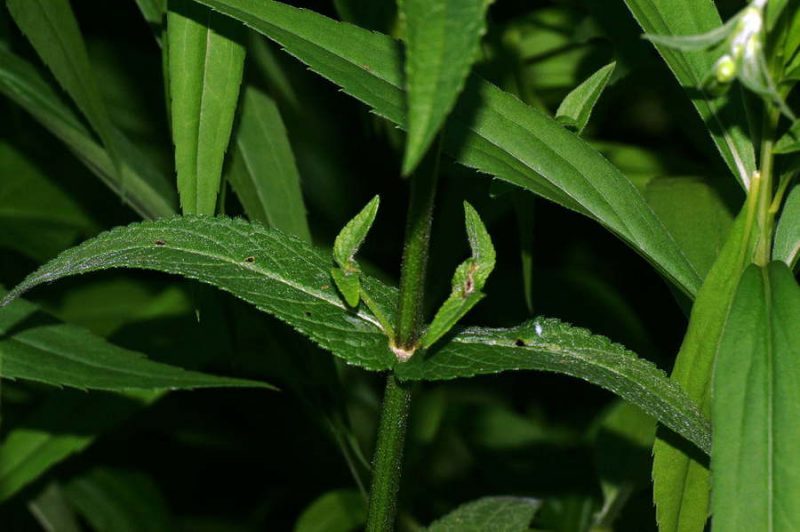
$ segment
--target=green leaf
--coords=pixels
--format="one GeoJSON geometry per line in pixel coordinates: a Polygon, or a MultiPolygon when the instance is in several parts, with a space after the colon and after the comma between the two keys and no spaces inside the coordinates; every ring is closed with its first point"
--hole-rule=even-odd
{"type": "Polygon", "coordinates": [[[254,221],[258,221],[309,242],[311,237],[300,185],[300,178],[284,124],[277,106],[273,100],[256,89],[249,87],[245,90],[238,128],[235,136],[236,148],[232,155],[228,177],[249,218],[254,221]]]}
{"type": "Polygon", "coordinates": [[[403,174],[408,175],[414,170],[430,146],[455,104],[464,85],[473,63],[477,59],[480,40],[486,29],[485,15],[491,0],[403,0],[398,3],[401,20],[405,21],[406,37],[406,59],[405,64],[408,118],[408,134],[403,163],[403,174]]]}
{"type": "MultiPolygon", "coordinates": [[[[177,274],[216,286],[285,321],[323,347],[348,362],[371,370],[382,371],[392,367],[395,359],[377,319],[364,309],[348,310],[330,283],[329,258],[306,243],[277,231],[236,219],[191,216],[141,223],[114,229],[65,252],[29,276],[5,297],[6,303],[36,285],[73,275],[113,268],[140,268],[177,274]]],[[[395,308],[396,292],[368,277],[361,280],[382,308],[395,308]]]]}
{"type": "Polygon", "coordinates": [[[118,144],[115,129],[94,77],[83,38],[68,0],[7,0],[7,7],[15,21],[59,83],[70,96],[84,115],[93,129],[97,132],[116,167],[120,166],[121,148],[118,144]]]}
{"type": "Polygon", "coordinates": [[[17,56],[0,48],[0,92],[23,108],[74,152],[76,156],[110,188],[144,218],[154,218],[172,215],[175,211],[174,191],[170,188],[165,178],[153,170],[148,161],[141,157],[132,157],[134,150],[120,135],[118,142],[126,147],[127,160],[123,161],[120,177],[108,152],[94,141],[90,133],[75,114],[43,79],[34,67],[17,56]]]}
{"type": "Polygon", "coordinates": [[[168,7],[168,58],[172,127],[179,194],[184,214],[214,214],[220,186],[224,156],[229,143],[243,72],[245,53],[240,26],[189,0],[170,0],[168,7]]]}
{"type": "Polygon", "coordinates": [[[313,501],[301,514],[294,526],[294,532],[347,532],[359,530],[365,525],[367,513],[367,506],[364,497],[356,490],[342,489],[328,492],[313,501]]]}
{"type": "MultiPolygon", "coordinates": [[[[688,396],[699,405],[703,413],[710,414],[710,386],[713,364],[719,352],[723,327],[749,250],[746,235],[746,209],[742,210],[732,226],[725,244],[710,271],[693,305],[687,331],[674,365],[671,377],[673,382],[683,388],[688,396]]],[[[668,431],[660,429],[654,448],[653,481],[658,524],[661,532],[703,532],[708,514],[710,481],[706,459],[689,450],[668,431]]]]}
{"type": "Polygon", "coordinates": [[[0,175],[4,176],[0,182],[0,247],[15,249],[39,262],[46,261],[73,243],[79,236],[91,233],[95,224],[76,201],[52,182],[32,160],[6,142],[0,141],[0,175]]]}
{"type": "Polygon", "coordinates": [[[658,177],[648,182],[643,193],[648,203],[670,231],[699,274],[704,277],[710,269],[725,242],[733,220],[733,215],[724,196],[719,190],[720,186],[712,186],[713,181],[695,177],[658,177]]]}
{"type": "Polygon", "coordinates": [[[337,287],[351,307],[356,307],[359,302],[361,292],[360,275],[360,268],[354,257],[363,243],[376,217],[380,202],[379,196],[375,196],[359,213],[344,226],[335,239],[333,250],[333,257],[338,267],[332,270],[332,276],[337,287]]]}
{"type": "Polygon", "coordinates": [[[524,532],[529,529],[529,525],[541,505],[540,501],[536,499],[516,497],[486,497],[464,504],[445,516],[434,522],[427,528],[428,532],[482,532],[490,530],[494,532],[524,532]]]}
{"type": "Polygon", "coordinates": [[[794,186],[789,193],[782,209],[775,233],[772,255],[773,260],[779,260],[785,262],[792,270],[796,265],[800,256],[800,187],[794,186]]]}
{"type": "Polygon", "coordinates": [[[85,519],[95,532],[135,532],[143,530],[155,532],[165,532],[174,529],[166,502],[152,478],[142,473],[103,467],[96,467],[72,479],[65,485],[63,490],[68,501],[85,519]]]}
{"type": "Polygon", "coordinates": [[[797,120],[792,124],[790,128],[776,143],[773,150],[777,154],[786,154],[800,151],[800,120],[797,120]]]}
{"type": "Polygon", "coordinates": [[[497,373],[512,370],[534,370],[551,371],[578,377],[609,390],[630,402],[682,435],[704,452],[710,452],[711,436],[709,423],[694,403],[676,383],[671,382],[661,370],[618,344],[614,344],[606,338],[556,320],[539,318],[510,329],[468,328],[438,349],[412,357],[408,362],[398,365],[395,370],[399,378],[413,380],[438,380],[497,373]]]}
{"type": "Polygon", "coordinates": [[[89,332],[81,327],[55,322],[37,311],[36,305],[23,300],[16,300],[11,304],[0,309],[0,377],[8,379],[23,379],[57,386],[114,391],[137,389],[146,390],[186,389],[206,387],[241,386],[270,387],[266,384],[253,381],[213,376],[149,360],[140,353],[120,348],[89,332]]]}
{"type": "Polygon", "coordinates": [[[333,256],[336,263],[342,268],[357,268],[354,258],[366,237],[375,219],[380,204],[380,200],[379,196],[375,196],[363,209],[344,226],[335,239],[333,250],[333,256]]]}
{"type": "MultiPolygon", "coordinates": [[[[721,96],[713,97],[702,90],[702,85],[717,58],[713,52],[686,52],[672,49],[665,45],[654,43],[658,51],[688,94],[695,107],[708,128],[710,134],[727,165],[745,189],[749,188],[750,179],[756,168],[754,147],[746,129],[747,121],[742,91],[736,87],[721,96]]],[[[696,35],[705,33],[723,25],[713,2],[689,0],[624,0],[646,34],[664,36],[696,35]]]]}
{"type": "MultiPolygon", "coordinates": [[[[687,293],[694,294],[699,287],[700,279],[674,241],[631,183],[592,147],[546,115],[526,105],[513,96],[473,76],[468,81],[463,96],[449,118],[443,141],[444,150],[453,155],[463,164],[517,185],[601,222],[646,257],[687,293]]],[[[376,113],[401,126],[405,124],[402,66],[402,53],[398,43],[386,36],[334,21],[318,14],[273,1],[253,2],[246,0],[199,0],[204,4],[236,18],[274,40],[317,72],[341,86],[344,91],[372,107],[376,113]]]]}
{"type": "Polygon", "coordinates": [[[81,451],[91,444],[96,434],[106,431],[161,396],[164,392],[139,391],[120,394],[90,394],[62,390],[45,402],[30,415],[23,419],[21,424],[9,432],[0,446],[0,501],[5,500],[40,476],[54,465],[72,455],[81,451]]]}
{"type": "Polygon", "coordinates": [[[437,312],[432,322],[419,341],[423,347],[430,347],[442,337],[484,297],[482,290],[495,265],[496,253],[490,237],[476,210],[468,203],[464,201],[465,221],[469,241],[472,252],[472,256],[457,267],[452,279],[452,290],[450,295],[437,312]]]}
{"type": "Polygon", "coordinates": [[[794,530],[800,528],[800,483],[797,442],[800,438],[800,425],[796,422],[800,416],[800,332],[796,326],[800,316],[800,289],[786,264],[774,262],[765,267],[751,266],[743,273],[726,322],[714,371],[713,398],[714,442],[712,453],[713,485],[712,493],[713,525],[716,530],[732,531],[773,530],[794,530]]]}
{"type": "Polygon", "coordinates": [[[580,135],[588,123],[593,109],[614,73],[616,63],[612,62],[598,70],[567,95],[561,103],[556,113],[557,120],[580,135]]]}

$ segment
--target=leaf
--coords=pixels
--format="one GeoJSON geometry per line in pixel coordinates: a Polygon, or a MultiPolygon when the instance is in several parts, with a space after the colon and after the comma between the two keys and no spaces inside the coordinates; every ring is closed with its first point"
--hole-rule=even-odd
{"type": "Polygon", "coordinates": [[[427,528],[428,532],[482,532],[490,530],[494,532],[526,532],[531,521],[541,506],[541,502],[537,499],[516,497],[485,497],[475,501],[464,504],[445,516],[434,522],[427,528]]]}
{"type": "Polygon", "coordinates": [[[10,431],[0,446],[0,501],[5,500],[33,481],[54,465],[86,448],[93,440],[95,435],[110,429],[162,395],[164,392],[139,391],[120,394],[91,394],[62,390],[46,401],[30,415],[26,417],[18,427],[10,431]]]}
{"type": "Polygon", "coordinates": [[[452,290],[450,295],[437,312],[432,322],[419,341],[423,347],[430,347],[442,337],[484,297],[482,290],[495,265],[496,253],[490,237],[476,210],[468,203],[464,201],[465,223],[472,252],[472,257],[459,265],[452,279],[452,290]]]}
{"type": "Polygon", "coordinates": [[[354,258],[366,237],[376,217],[380,202],[379,196],[375,196],[359,213],[344,226],[335,239],[333,250],[334,260],[339,267],[332,270],[332,276],[337,287],[344,297],[350,307],[356,307],[359,303],[361,291],[360,276],[360,268],[354,258]]]}
{"type": "Polygon", "coordinates": [[[720,189],[722,185],[707,179],[692,177],[658,177],[649,181],[643,193],[647,201],[680,245],[696,270],[703,277],[708,273],[727,238],[733,219],[733,215],[729,208],[727,199],[720,189]]]}
{"type": "Polygon", "coordinates": [[[29,380],[57,386],[114,391],[137,389],[148,390],[187,389],[205,387],[241,386],[270,387],[266,384],[253,381],[213,376],[149,360],[139,353],[118,347],[80,327],[62,323],[55,323],[37,311],[36,305],[23,300],[19,300],[0,309],[0,374],[3,378],[29,380]]]}
{"type": "MultiPolygon", "coordinates": [[[[37,285],[73,275],[114,268],[139,268],[177,274],[213,285],[242,299],[288,323],[318,344],[348,362],[370,370],[382,371],[391,368],[395,359],[376,318],[362,309],[348,310],[330,283],[329,258],[306,243],[277,231],[236,219],[189,216],[140,223],[114,229],[67,251],[32,274],[8,294],[4,302],[8,303],[23,292],[37,285]]],[[[363,278],[366,287],[383,308],[394,308],[395,291],[369,278],[363,278]]]]}
{"type": "Polygon", "coordinates": [[[341,489],[327,492],[316,499],[303,511],[294,526],[294,532],[346,532],[358,530],[365,525],[367,514],[367,505],[362,495],[357,490],[341,489]]]}
{"type": "Polygon", "coordinates": [[[797,420],[800,415],[800,333],[796,326],[800,313],[800,289],[786,264],[774,262],[765,267],[751,266],[743,273],[726,322],[714,371],[713,412],[715,438],[712,453],[713,487],[712,493],[713,525],[715,530],[736,531],[767,530],[792,530],[800,528],[800,480],[796,447],[800,432],[797,420]]]}
{"type": "Polygon", "coordinates": [[[73,243],[79,236],[91,233],[95,225],[81,206],[67,194],[48,179],[33,161],[8,143],[0,141],[0,174],[3,178],[0,182],[0,246],[17,250],[38,262],[46,261],[73,243]]]}
{"type": "MultiPolygon", "coordinates": [[[[112,190],[132,207],[138,213],[146,218],[155,218],[175,214],[174,193],[164,178],[153,171],[148,162],[139,158],[132,159],[133,150],[126,147],[127,160],[123,161],[120,177],[108,152],[98,145],[74,113],[42,78],[34,67],[17,56],[0,48],[0,91],[25,110],[70,148],[80,160],[112,190]]],[[[126,142],[121,137],[118,142],[126,146],[126,142]]]]}
{"type": "Polygon", "coordinates": [[[64,487],[64,492],[68,501],[80,513],[96,532],[134,532],[144,530],[156,532],[174,530],[166,501],[152,478],[142,473],[104,467],[95,467],[69,481],[64,487]]]}
{"type": "Polygon", "coordinates": [[[232,155],[228,177],[249,218],[254,221],[258,221],[309,242],[311,237],[300,185],[300,178],[284,124],[277,106],[273,100],[256,89],[249,87],[245,90],[239,124],[235,137],[236,147],[232,155]]]}
{"type": "Polygon", "coordinates": [[[408,133],[403,163],[403,174],[408,175],[415,169],[453,108],[464,85],[473,63],[478,56],[480,39],[486,31],[486,11],[492,0],[403,0],[398,3],[400,19],[405,23],[406,35],[406,59],[405,64],[408,118],[408,133]]]}
{"type": "Polygon", "coordinates": [[[375,219],[380,204],[380,200],[379,196],[375,196],[360,212],[347,223],[337,236],[334,243],[333,252],[333,256],[336,263],[343,268],[357,268],[354,258],[366,237],[375,219]]]}
{"type": "MultiPolygon", "coordinates": [[[[746,240],[746,207],[739,215],[732,226],[725,244],[710,271],[693,305],[688,328],[673,368],[671,378],[674,383],[683,388],[688,396],[698,404],[703,413],[710,414],[710,383],[714,361],[719,352],[722,331],[738,281],[750,251],[746,240]]],[[[666,430],[659,429],[654,447],[653,479],[659,529],[663,532],[703,532],[708,514],[710,482],[706,459],[687,449],[666,430]]]]}
{"type": "Polygon", "coordinates": [[[593,109],[614,73],[616,63],[612,62],[593,74],[567,95],[561,103],[556,113],[557,120],[580,135],[588,123],[593,109]]]}
{"type": "Polygon", "coordinates": [[[218,195],[225,152],[228,146],[242,78],[245,55],[241,27],[189,0],[169,0],[167,22],[170,105],[179,195],[184,214],[214,214],[218,195]]]}
{"type": "Polygon", "coordinates": [[[793,123],[789,129],[776,143],[774,147],[773,152],[777,154],[786,154],[800,151],[800,120],[798,120],[793,123]]]}
{"type": "Polygon", "coordinates": [[[30,41],[36,51],[59,83],[70,96],[100,137],[115,167],[119,166],[120,155],[115,129],[94,77],[83,38],[68,0],[7,0],[7,7],[15,22],[30,41]]]}
{"type": "Polygon", "coordinates": [[[773,260],[779,260],[785,262],[792,270],[796,265],[800,256],[800,187],[794,186],[789,193],[782,209],[775,233],[772,255],[773,260]]]}
{"type": "Polygon", "coordinates": [[[556,372],[580,378],[607,389],[632,403],[677,432],[706,453],[710,452],[711,436],[709,423],[694,403],[678,385],[670,381],[662,371],[649,362],[603,337],[553,319],[538,318],[510,329],[468,328],[437,350],[415,356],[394,369],[401,380],[439,380],[498,373],[511,370],[536,370],[556,372]]]}
{"type": "MultiPolygon", "coordinates": [[[[517,185],[601,222],[646,257],[687,293],[694,294],[701,283],[699,277],[665,229],[630,182],[592,147],[546,115],[524,104],[510,94],[473,76],[468,80],[464,93],[449,119],[443,142],[444,150],[453,155],[463,164],[517,185]]],[[[373,108],[376,113],[399,125],[405,124],[401,47],[390,38],[274,1],[253,2],[248,0],[199,0],[204,4],[236,18],[274,40],[317,72],[341,86],[343,90],[373,108]]]]}
{"type": "MultiPolygon", "coordinates": [[[[756,168],[754,147],[746,128],[747,122],[742,90],[735,88],[718,97],[713,97],[702,90],[702,84],[717,58],[713,52],[685,52],[672,49],[664,45],[654,43],[658,51],[688,94],[691,100],[707,127],[723,159],[744,188],[748,190],[751,177],[756,168]]],[[[625,0],[629,9],[645,32],[650,35],[668,36],[701,34],[721,26],[721,20],[713,2],[697,2],[693,0],[625,0]]]]}

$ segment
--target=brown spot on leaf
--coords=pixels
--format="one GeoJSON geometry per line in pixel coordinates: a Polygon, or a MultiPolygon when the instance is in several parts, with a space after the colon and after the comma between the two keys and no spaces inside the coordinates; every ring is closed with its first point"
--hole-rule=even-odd
{"type": "Polygon", "coordinates": [[[249,256],[245,258],[244,261],[248,263],[254,263],[256,259],[255,258],[254,256],[249,256]]]}
{"type": "Polygon", "coordinates": [[[523,347],[527,345],[524,340],[518,338],[518,339],[515,340],[514,345],[518,347],[523,347]]]}
{"type": "Polygon", "coordinates": [[[154,241],[155,245],[160,247],[166,245],[166,243],[165,241],[161,239],[158,239],[154,241]]]}

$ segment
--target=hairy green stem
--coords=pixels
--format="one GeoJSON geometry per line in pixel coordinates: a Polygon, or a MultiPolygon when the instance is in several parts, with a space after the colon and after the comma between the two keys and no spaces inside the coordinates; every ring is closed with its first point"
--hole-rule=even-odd
{"type": "Polygon", "coordinates": [[[760,161],[760,172],[761,186],[758,192],[757,205],[758,242],[755,251],[754,261],[761,265],[765,265],[770,261],[772,240],[774,229],[775,212],[772,210],[774,182],[773,176],[774,172],[774,155],[773,151],[775,131],[780,116],[778,108],[769,105],[765,113],[760,161]]]}
{"type": "MultiPolygon", "coordinates": [[[[432,170],[426,165],[412,178],[403,259],[401,269],[400,296],[393,348],[401,362],[413,354],[421,330],[425,281],[429,250],[430,231],[438,174],[438,154],[436,154],[432,170]]],[[[373,473],[366,530],[370,532],[387,532],[394,529],[398,494],[402,473],[403,455],[409,409],[412,395],[410,385],[399,382],[391,373],[387,379],[373,463],[373,473]]]]}

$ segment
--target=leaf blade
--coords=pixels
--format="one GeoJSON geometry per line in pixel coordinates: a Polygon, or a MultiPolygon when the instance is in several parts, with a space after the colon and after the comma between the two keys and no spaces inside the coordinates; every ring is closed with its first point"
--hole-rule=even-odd
{"type": "Polygon", "coordinates": [[[647,361],[603,337],[553,319],[538,319],[510,329],[467,328],[439,350],[414,356],[407,363],[398,365],[396,371],[398,378],[412,380],[440,380],[526,369],[558,372],[583,379],[607,389],[629,401],[678,432],[705,452],[710,452],[711,440],[709,423],[695,405],[677,385],[669,381],[663,372],[647,361]]]}
{"type": "MultiPolygon", "coordinates": [[[[377,319],[363,309],[349,313],[330,282],[329,259],[306,243],[275,230],[233,219],[200,217],[179,217],[135,224],[111,230],[67,251],[32,274],[7,295],[5,303],[38,284],[81,273],[112,268],[141,268],[176,274],[217,286],[290,324],[319,345],[353,364],[377,371],[391,369],[395,360],[377,319]]],[[[374,299],[380,302],[382,308],[394,308],[395,291],[365,276],[362,281],[374,299]]]]}
{"type": "Polygon", "coordinates": [[[241,41],[241,28],[228,20],[188,0],[170,0],[167,25],[170,104],[175,155],[175,161],[181,205],[185,214],[214,214],[220,186],[224,158],[229,142],[244,68],[245,48],[241,41]]]}
{"type": "Polygon", "coordinates": [[[713,410],[715,441],[712,453],[713,482],[712,499],[714,528],[734,531],[758,529],[790,530],[800,526],[800,512],[796,503],[800,488],[794,445],[800,435],[796,422],[800,409],[800,394],[796,384],[800,375],[797,344],[800,339],[795,325],[800,313],[800,289],[787,266],[779,261],[764,267],[750,266],[743,274],[726,323],[720,353],[714,372],[714,395],[713,410]]]}
{"type": "Polygon", "coordinates": [[[556,112],[556,118],[566,126],[581,134],[588,123],[593,109],[613,75],[616,63],[612,62],[598,70],[574,89],[564,98],[556,112]]]}
{"type": "Polygon", "coordinates": [[[239,126],[236,133],[236,145],[228,177],[249,218],[254,221],[258,221],[309,242],[311,238],[300,183],[300,177],[286,130],[275,102],[257,89],[248,86],[244,94],[239,126]]]}
{"type": "Polygon", "coordinates": [[[521,532],[527,530],[530,523],[536,513],[541,506],[541,500],[517,497],[485,497],[462,505],[452,512],[432,523],[427,530],[431,532],[478,532],[488,530],[500,532],[521,532]]]}
{"type": "Polygon", "coordinates": [[[404,0],[398,4],[401,18],[405,20],[406,34],[406,97],[408,112],[408,133],[402,171],[404,175],[409,175],[416,167],[440,130],[463,88],[472,65],[477,56],[480,39],[486,30],[485,16],[490,0],[404,0]]]}

